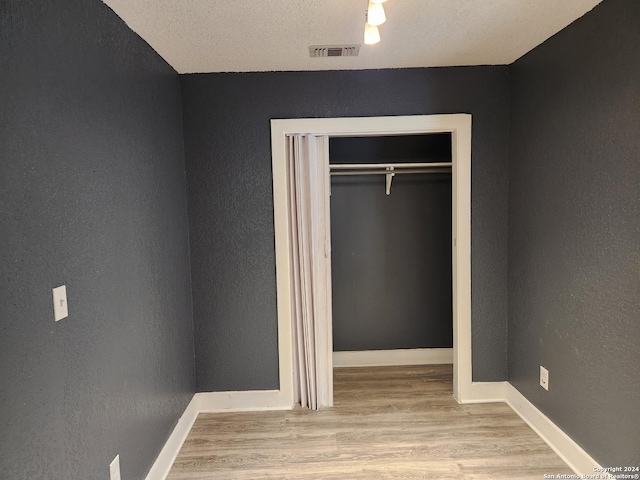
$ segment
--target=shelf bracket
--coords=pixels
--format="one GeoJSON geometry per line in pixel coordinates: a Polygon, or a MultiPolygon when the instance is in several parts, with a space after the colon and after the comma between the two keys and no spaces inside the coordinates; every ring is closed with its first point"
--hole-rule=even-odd
{"type": "Polygon", "coordinates": [[[386,195],[390,195],[391,186],[392,182],[392,179],[395,175],[395,173],[390,173],[394,171],[394,167],[386,167],[386,171],[389,173],[386,173],[386,195]]]}

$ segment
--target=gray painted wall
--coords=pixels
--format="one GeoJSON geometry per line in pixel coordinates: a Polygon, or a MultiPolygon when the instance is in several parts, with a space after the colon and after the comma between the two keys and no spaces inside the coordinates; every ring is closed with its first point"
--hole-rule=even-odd
{"type": "Polygon", "coordinates": [[[506,376],[508,134],[509,130],[509,85],[508,66],[450,68],[349,71],[212,74],[182,75],[183,116],[187,171],[197,382],[198,391],[210,391],[278,388],[277,324],[270,135],[270,118],[367,116],[454,113],[473,114],[472,244],[472,328],[474,381],[504,380],[506,376]]]}
{"type": "MultiPolygon", "coordinates": [[[[435,173],[415,175],[395,175],[390,196],[385,195],[385,176],[332,176],[331,209],[333,338],[335,351],[418,348],[452,347],[451,174],[435,173]]],[[[451,162],[451,134],[425,135],[347,138],[339,137],[330,139],[330,160],[331,164],[358,163],[451,162]]]]}
{"type": "Polygon", "coordinates": [[[6,479],[108,479],[108,465],[117,453],[121,454],[122,479],[142,479],[192,396],[195,384],[194,375],[184,160],[181,123],[181,104],[178,75],[99,0],[5,0],[0,3],[0,233],[0,438],[1,478],[6,479]],[[53,319],[51,288],[67,284],[70,316],[56,324],[53,319]]]}
{"type": "Polygon", "coordinates": [[[640,100],[640,3],[636,0],[608,0],[512,65],[512,123],[509,204],[509,381],[604,466],[640,466],[640,375],[640,324],[640,100]],[[538,365],[548,367],[550,374],[548,393],[538,386],[538,365]]]}

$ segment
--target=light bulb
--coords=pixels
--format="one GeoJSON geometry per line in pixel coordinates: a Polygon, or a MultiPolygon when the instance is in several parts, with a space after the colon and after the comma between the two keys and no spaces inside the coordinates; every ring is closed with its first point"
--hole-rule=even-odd
{"type": "Polygon", "coordinates": [[[382,3],[372,1],[370,0],[368,6],[367,21],[370,25],[375,26],[381,25],[386,22],[386,17],[382,3]]]}
{"type": "Polygon", "coordinates": [[[378,27],[370,24],[366,22],[364,33],[364,43],[368,45],[376,44],[376,43],[380,42],[380,36],[378,27]]]}

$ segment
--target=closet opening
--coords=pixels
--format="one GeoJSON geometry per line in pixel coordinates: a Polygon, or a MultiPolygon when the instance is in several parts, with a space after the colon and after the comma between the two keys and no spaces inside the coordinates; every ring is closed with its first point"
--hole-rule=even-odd
{"type": "MultiPolygon", "coordinates": [[[[449,156],[451,161],[449,256],[452,288],[449,305],[452,315],[452,325],[440,332],[441,338],[453,336],[453,395],[459,403],[473,402],[481,385],[472,383],[471,348],[471,270],[470,258],[471,236],[470,228],[471,196],[471,116],[467,114],[413,116],[306,119],[276,119],[271,121],[278,322],[278,341],[280,389],[272,392],[279,408],[290,408],[295,404],[294,379],[300,385],[309,378],[315,378],[323,394],[317,398],[319,407],[333,404],[333,357],[330,283],[323,287],[326,278],[331,278],[331,263],[329,190],[330,180],[329,155],[329,140],[340,143],[341,138],[388,137],[408,138],[408,142],[434,142],[441,146],[433,150],[433,155],[449,156]],[[309,330],[316,333],[302,342],[294,336],[293,318],[299,318],[300,276],[296,271],[300,258],[319,271],[318,280],[303,284],[307,290],[310,283],[320,290],[309,296],[310,289],[301,297],[312,298],[327,314],[314,315],[318,320],[309,330]],[[294,374],[294,355],[299,359],[309,356],[317,360],[305,379],[294,374]],[[301,225],[309,229],[311,241],[305,244],[298,241],[296,230],[301,225]],[[304,251],[297,259],[291,246],[304,247],[304,251]],[[300,220],[297,213],[310,216],[310,222],[300,220]],[[300,355],[300,345],[312,348],[300,355]]],[[[416,180],[413,174],[393,175],[389,198],[385,195],[387,171],[378,177],[380,200],[395,200],[394,194],[410,191],[416,180]]],[[[391,329],[385,331],[386,341],[393,340],[388,345],[403,345],[416,346],[415,339],[406,339],[391,329]]],[[[397,307],[408,311],[436,307],[417,304],[414,298],[397,307]]],[[[371,180],[359,179],[343,180],[363,189],[371,180]]],[[[399,281],[400,285],[422,280],[417,273],[399,281]]],[[[393,265],[383,263],[381,269],[389,275],[394,275],[393,265]]],[[[365,227],[374,232],[383,228],[372,221],[365,227]]],[[[406,209],[399,209],[399,219],[410,212],[406,209]]],[[[379,200],[368,196],[368,202],[375,204],[379,200]]],[[[408,352],[416,349],[404,348],[408,352]]]]}
{"type": "Polygon", "coordinates": [[[452,141],[450,132],[429,134],[353,137],[333,137],[329,139],[329,159],[331,170],[331,190],[330,203],[333,357],[334,367],[356,367],[453,363],[452,178],[450,164],[452,157],[452,141]],[[392,177],[391,188],[384,172],[397,170],[391,165],[402,165],[405,169],[392,177]],[[352,174],[344,174],[346,165],[353,166],[352,174]],[[372,165],[387,165],[377,172],[372,165]]]}

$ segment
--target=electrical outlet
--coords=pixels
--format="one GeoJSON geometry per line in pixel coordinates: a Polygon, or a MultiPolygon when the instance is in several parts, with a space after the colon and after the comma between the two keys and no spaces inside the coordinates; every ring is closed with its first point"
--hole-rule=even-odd
{"type": "Polygon", "coordinates": [[[120,462],[119,455],[116,455],[116,456],[113,460],[109,466],[110,474],[110,480],[121,480],[120,469],[120,462]]]}
{"type": "Polygon", "coordinates": [[[540,386],[547,390],[549,389],[549,373],[547,369],[542,366],[540,366],[540,386]]]}
{"type": "Polygon", "coordinates": [[[64,318],[68,317],[68,309],[66,287],[67,286],[63,285],[53,289],[52,291],[54,311],[54,319],[56,322],[64,318]]]}

